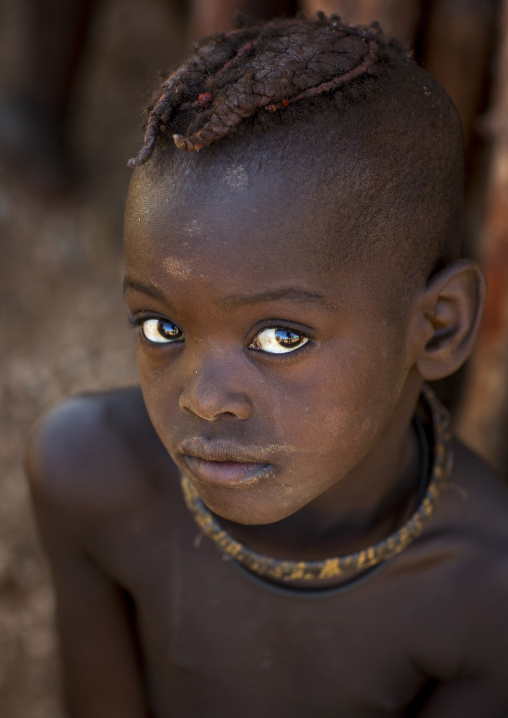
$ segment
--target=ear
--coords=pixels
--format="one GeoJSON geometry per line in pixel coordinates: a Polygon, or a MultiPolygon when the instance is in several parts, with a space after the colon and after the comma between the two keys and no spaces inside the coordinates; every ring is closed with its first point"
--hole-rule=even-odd
{"type": "Polygon", "coordinates": [[[471,260],[462,259],[452,262],[430,279],[421,296],[419,304],[419,328],[420,348],[416,366],[422,378],[428,381],[441,379],[453,373],[464,363],[471,353],[477,332],[486,290],[485,278],[478,265],[471,260]]]}

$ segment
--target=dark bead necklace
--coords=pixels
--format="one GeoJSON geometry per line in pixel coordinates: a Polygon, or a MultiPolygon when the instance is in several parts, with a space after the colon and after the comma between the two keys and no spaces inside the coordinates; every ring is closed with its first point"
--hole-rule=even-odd
{"type": "MultiPolygon", "coordinates": [[[[188,478],[181,473],[181,484],[186,504],[202,532],[212,540],[224,557],[232,560],[259,576],[278,581],[325,581],[370,568],[387,561],[403,551],[420,535],[425,524],[433,513],[442,488],[451,470],[453,459],[449,433],[449,415],[428,386],[424,385],[418,410],[428,414],[432,427],[432,444],[433,454],[432,467],[429,478],[428,461],[423,460],[420,481],[419,499],[416,509],[404,525],[386,538],[370,547],[347,555],[319,560],[298,561],[278,559],[257,553],[235,539],[219,523],[200,498],[198,493],[188,478]]],[[[423,457],[428,456],[429,450],[418,412],[415,417],[423,457]]]]}

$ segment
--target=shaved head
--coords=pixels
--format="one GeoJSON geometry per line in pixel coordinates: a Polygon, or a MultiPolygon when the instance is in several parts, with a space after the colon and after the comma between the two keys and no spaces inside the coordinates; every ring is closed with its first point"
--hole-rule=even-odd
{"type": "Polygon", "coordinates": [[[415,281],[426,281],[432,273],[458,256],[462,205],[463,153],[462,134],[457,112],[443,89],[412,60],[406,59],[385,70],[380,77],[369,77],[352,89],[301,102],[280,113],[247,119],[236,131],[198,152],[181,152],[170,139],[160,138],[151,161],[136,171],[134,183],[146,185],[147,192],[161,190],[172,178],[176,194],[185,202],[194,196],[196,205],[213,195],[217,211],[226,211],[224,189],[229,197],[247,197],[261,214],[266,203],[278,203],[280,223],[288,214],[301,225],[312,227],[316,238],[315,252],[322,256],[323,266],[328,268],[333,258],[336,239],[340,234],[340,261],[360,262],[388,273],[397,292],[415,281]],[[253,182],[254,175],[267,180],[253,182]]]}

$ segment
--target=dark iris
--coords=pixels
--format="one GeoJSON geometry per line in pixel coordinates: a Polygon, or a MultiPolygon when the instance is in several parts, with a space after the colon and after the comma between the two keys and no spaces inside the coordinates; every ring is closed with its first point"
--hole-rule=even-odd
{"type": "Polygon", "coordinates": [[[289,330],[278,329],[276,332],[276,336],[277,342],[281,345],[285,347],[293,347],[301,342],[301,335],[289,330]]]}
{"type": "Polygon", "coordinates": [[[157,329],[160,335],[165,338],[174,340],[179,338],[182,333],[179,327],[175,324],[167,321],[159,320],[157,325],[157,329]]]}

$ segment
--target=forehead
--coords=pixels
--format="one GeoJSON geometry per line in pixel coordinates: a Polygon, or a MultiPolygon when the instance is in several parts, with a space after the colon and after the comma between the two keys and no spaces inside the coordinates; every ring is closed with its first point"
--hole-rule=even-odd
{"type": "Polygon", "coordinates": [[[394,284],[375,265],[363,262],[351,248],[351,236],[356,237],[347,212],[338,224],[330,221],[318,207],[309,210],[313,194],[288,192],[281,180],[254,171],[251,183],[248,168],[228,166],[200,175],[196,182],[179,182],[177,177],[166,178],[154,191],[150,183],[135,182],[130,196],[126,226],[126,272],[130,282],[152,286],[170,301],[171,306],[202,311],[209,317],[218,311],[255,313],[259,303],[281,300],[292,317],[306,311],[353,321],[374,325],[386,337],[391,334],[394,314],[401,319],[411,305],[394,304],[394,284]],[[243,187],[236,186],[237,177],[242,177],[243,187]]]}
{"type": "Polygon", "coordinates": [[[151,167],[137,170],[131,184],[126,213],[126,241],[128,260],[139,260],[148,253],[165,251],[205,257],[211,250],[216,255],[228,255],[235,247],[250,266],[261,258],[284,259],[287,267],[304,262],[308,267],[322,273],[330,270],[334,261],[352,264],[366,246],[359,234],[359,225],[364,223],[364,199],[373,174],[371,158],[345,146],[324,157],[295,151],[296,145],[286,141],[229,153],[176,154],[172,164],[164,168],[151,167]]]}
{"type": "Polygon", "coordinates": [[[320,112],[288,126],[280,125],[258,132],[254,130],[198,152],[188,153],[161,145],[158,154],[133,174],[126,214],[127,263],[143,265],[154,252],[178,258],[183,251],[192,262],[201,262],[205,275],[211,259],[223,261],[225,266],[238,257],[237,275],[266,271],[268,267],[283,267],[285,272],[312,273],[322,281],[337,282],[337,277],[362,276],[364,283],[377,284],[380,293],[390,287],[394,296],[407,293],[407,284],[420,283],[418,255],[423,225],[429,222],[427,199],[421,189],[421,174],[415,170],[423,138],[416,133],[408,137],[382,95],[374,104],[351,106],[345,114],[336,110],[320,112]]]}

